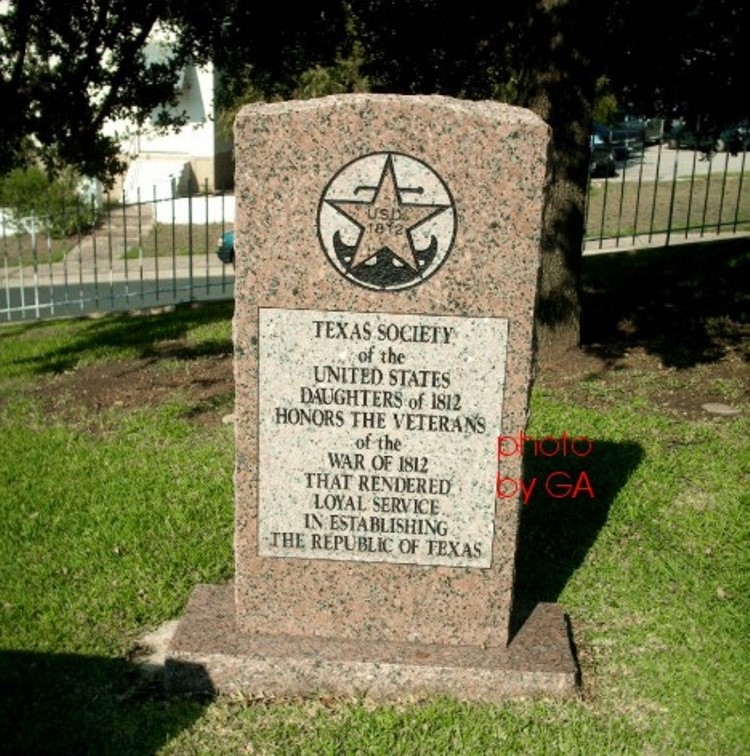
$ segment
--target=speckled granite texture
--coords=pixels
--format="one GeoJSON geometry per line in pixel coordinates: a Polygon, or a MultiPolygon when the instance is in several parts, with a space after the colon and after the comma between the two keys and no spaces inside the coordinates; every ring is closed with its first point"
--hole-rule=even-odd
{"type": "MultiPolygon", "coordinates": [[[[274,687],[275,692],[366,690],[379,698],[416,690],[492,700],[524,692],[565,692],[574,689],[574,664],[560,609],[542,606],[508,648],[519,499],[495,498],[496,436],[525,430],[533,360],[532,338],[549,128],[530,112],[495,103],[458,101],[450,98],[357,95],[245,107],[236,120],[236,304],[234,321],[237,455],[234,601],[199,590],[173,645],[172,681],[179,688],[187,662],[210,668],[209,677],[219,689],[274,687]],[[397,477],[413,490],[384,499],[374,489],[394,485],[397,477]],[[494,387],[494,400],[472,380],[472,364],[494,387]],[[350,391],[343,406],[322,389],[350,391]],[[329,453],[348,455],[340,470],[329,453]],[[200,626],[217,641],[206,646],[200,626]],[[209,620],[213,609],[224,619],[209,620]]],[[[521,457],[503,458],[501,475],[520,478],[521,457]]]]}
{"type": "Polygon", "coordinates": [[[404,643],[322,639],[309,636],[260,635],[237,632],[233,586],[197,586],[170,647],[165,669],[166,684],[169,691],[188,693],[249,693],[268,696],[314,696],[319,695],[364,696],[377,702],[435,695],[449,696],[459,700],[498,702],[512,697],[540,695],[569,697],[577,692],[577,670],[572,656],[565,619],[557,604],[539,604],[507,648],[488,648],[404,643]]]}

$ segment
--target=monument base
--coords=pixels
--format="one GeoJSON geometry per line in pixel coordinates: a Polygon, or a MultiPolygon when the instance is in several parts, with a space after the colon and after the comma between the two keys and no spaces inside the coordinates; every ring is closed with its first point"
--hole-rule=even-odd
{"type": "Polygon", "coordinates": [[[562,610],[555,604],[539,604],[507,648],[488,648],[363,641],[308,637],[247,635],[236,627],[234,588],[230,585],[197,585],[170,645],[165,662],[165,682],[170,693],[244,693],[249,695],[304,696],[329,695],[364,697],[380,701],[426,696],[447,696],[461,700],[495,702],[518,696],[542,695],[569,696],[577,692],[577,670],[562,610]]]}

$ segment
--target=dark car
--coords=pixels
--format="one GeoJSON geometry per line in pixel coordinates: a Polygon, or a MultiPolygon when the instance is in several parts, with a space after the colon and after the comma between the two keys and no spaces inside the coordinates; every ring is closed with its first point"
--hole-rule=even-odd
{"type": "Polygon", "coordinates": [[[746,151],[750,143],[750,121],[746,120],[745,121],[731,125],[723,129],[720,133],[715,146],[717,151],[721,152],[726,150],[734,155],[742,151],[746,151]]]}
{"type": "MultiPolygon", "coordinates": [[[[667,142],[668,147],[672,149],[691,149],[709,153],[728,151],[733,154],[746,150],[750,141],[750,122],[744,121],[719,129],[709,127],[692,129],[681,119],[674,119],[671,124],[667,142]]],[[[698,127],[701,125],[699,120],[698,127]]]]}
{"type": "Polygon", "coordinates": [[[709,129],[700,129],[700,122],[697,129],[689,127],[685,121],[681,119],[674,119],[670,124],[667,139],[667,146],[671,149],[684,149],[699,150],[705,152],[711,152],[718,151],[717,137],[713,131],[709,129]]]}
{"type": "Polygon", "coordinates": [[[593,123],[593,132],[609,145],[614,152],[617,160],[625,160],[633,150],[642,149],[646,141],[646,122],[641,118],[626,114],[618,114],[609,125],[598,123],[593,123]]]}
{"type": "Polygon", "coordinates": [[[612,121],[610,141],[616,151],[621,150],[626,153],[628,153],[636,149],[642,148],[646,140],[646,121],[640,117],[625,113],[618,113],[612,121]]]}
{"type": "Polygon", "coordinates": [[[611,145],[597,133],[590,135],[590,157],[589,172],[592,177],[607,177],[615,175],[616,171],[616,164],[614,151],[611,145]]]}
{"type": "Polygon", "coordinates": [[[217,255],[223,264],[234,264],[234,231],[226,231],[221,236],[218,241],[217,255]]]}

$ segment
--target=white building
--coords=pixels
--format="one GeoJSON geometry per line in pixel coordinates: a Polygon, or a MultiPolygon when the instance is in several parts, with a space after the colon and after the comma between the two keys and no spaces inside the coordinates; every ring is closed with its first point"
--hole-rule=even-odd
{"type": "MultiPolygon", "coordinates": [[[[160,134],[151,126],[138,128],[132,123],[120,121],[107,124],[106,133],[118,136],[128,168],[121,185],[128,199],[139,195],[142,200],[172,196],[172,185],[181,196],[188,192],[219,191],[231,188],[233,180],[232,147],[231,133],[222,129],[215,120],[214,99],[219,75],[211,64],[199,67],[191,64],[183,70],[178,86],[176,112],[186,112],[188,119],[186,126],[160,134]]],[[[168,54],[168,43],[163,41],[150,42],[146,52],[148,58],[155,59],[168,54]]]]}

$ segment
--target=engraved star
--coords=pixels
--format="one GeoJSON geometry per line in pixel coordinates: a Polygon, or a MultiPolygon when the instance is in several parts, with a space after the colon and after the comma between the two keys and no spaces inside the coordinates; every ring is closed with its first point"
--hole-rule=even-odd
{"type": "Polygon", "coordinates": [[[364,202],[353,200],[327,200],[329,204],[359,227],[361,231],[349,267],[349,271],[373,258],[383,249],[388,249],[398,259],[418,273],[420,268],[410,231],[448,208],[448,204],[416,204],[402,201],[401,194],[404,190],[399,188],[396,181],[392,156],[388,155],[372,201],[364,202]]]}

